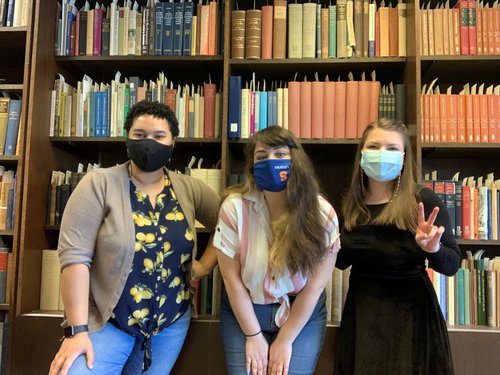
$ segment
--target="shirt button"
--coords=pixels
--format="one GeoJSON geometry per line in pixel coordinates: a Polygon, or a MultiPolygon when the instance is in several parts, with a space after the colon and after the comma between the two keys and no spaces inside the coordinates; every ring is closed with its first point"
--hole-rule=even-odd
{"type": "Polygon", "coordinates": [[[160,281],[161,279],[161,277],[159,275],[157,278],[157,281],[160,281]]]}
{"type": "Polygon", "coordinates": [[[156,298],[156,301],[160,301],[158,300],[160,299],[158,295],[156,298]]]}
{"type": "Polygon", "coordinates": [[[154,314],[153,317],[154,318],[156,319],[157,318],[157,314],[154,314]]]}

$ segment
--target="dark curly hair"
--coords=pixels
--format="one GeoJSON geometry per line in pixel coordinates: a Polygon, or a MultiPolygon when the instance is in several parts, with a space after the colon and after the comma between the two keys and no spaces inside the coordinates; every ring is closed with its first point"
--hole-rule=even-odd
{"type": "Polygon", "coordinates": [[[137,103],[131,107],[127,114],[125,122],[124,127],[128,135],[134,121],[139,117],[143,115],[150,115],[156,118],[161,119],[165,119],[168,123],[173,137],[177,137],[179,134],[179,128],[178,121],[176,117],[174,112],[166,105],[162,103],[158,102],[149,102],[144,100],[137,103]]]}

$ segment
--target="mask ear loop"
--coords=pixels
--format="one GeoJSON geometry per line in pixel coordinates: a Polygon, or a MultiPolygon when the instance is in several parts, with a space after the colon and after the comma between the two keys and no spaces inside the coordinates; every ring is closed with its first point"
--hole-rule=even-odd
{"type": "Polygon", "coordinates": [[[362,168],[360,168],[360,180],[361,192],[364,197],[365,194],[364,177],[364,173],[362,168]]]}
{"type": "Polygon", "coordinates": [[[401,172],[398,176],[398,178],[396,188],[392,197],[389,202],[390,203],[392,203],[397,196],[399,191],[400,184],[401,178],[401,172]]]}

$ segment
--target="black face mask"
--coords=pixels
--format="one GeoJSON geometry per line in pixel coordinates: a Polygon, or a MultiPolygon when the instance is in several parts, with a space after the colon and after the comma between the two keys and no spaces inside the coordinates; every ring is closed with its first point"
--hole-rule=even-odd
{"type": "Polygon", "coordinates": [[[167,165],[171,157],[174,146],[172,145],[165,145],[152,139],[131,140],[127,138],[126,143],[128,156],[142,171],[149,172],[155,171],[167,165]]]}

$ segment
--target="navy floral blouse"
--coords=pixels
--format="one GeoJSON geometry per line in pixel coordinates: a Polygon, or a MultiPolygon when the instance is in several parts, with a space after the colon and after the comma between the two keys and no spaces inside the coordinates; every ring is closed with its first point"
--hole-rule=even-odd
{"type": "Polygon", "coordinates": [[[156,196],[156,205],[152,207],[149,197],[130,181],[130,196],[135,228],[135,254],[126,285],[118,303],[113,312],[112,322],[122,330],[144,341],[145,355],[143,366],[143,370],[149,369],[151,356],[149,344],[151,335],[156,334],[174,322],[185,313],[189,306],[189,291],[183,264],[191,260],[191,253],[194,245],[193,234],[183,213],[167,175],[165,175],[163,192],[156,196]]]}

